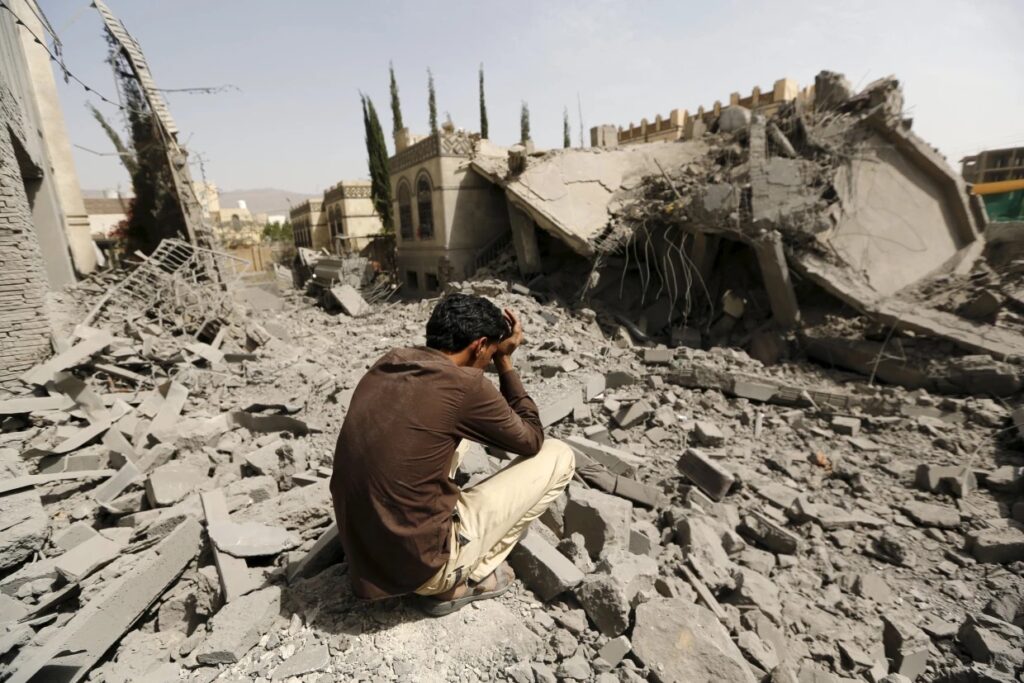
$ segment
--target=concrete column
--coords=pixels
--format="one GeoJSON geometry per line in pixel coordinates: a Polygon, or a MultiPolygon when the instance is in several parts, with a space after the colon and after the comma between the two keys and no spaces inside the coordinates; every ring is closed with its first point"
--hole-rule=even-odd
{"type": "Polygon", "coordinates": [[[775,322],[782,328],[789,328],[798,324],[800,320],[799,307],[790,277],[780,235],[773,231],[754,245],[759,265],[775,322]]]}
{"type": "MultiPolygon", "coordinates": [[[[53,72],[48,54],[43,46],[36,43],[28,31],[22,30],[20,36],[29,71],[39,117],[39,121],[48,164],[44,171],[53,184],[60,207],[64,215],[64,228],[75,269],[80,274],[88,274],[95,270],[97,263],[87,215],[71,151],[71,147],[57,93],[53,72]]],[[[46,35],[41,22],[22,0],[15,0],[14,5],[16,12],[28,29],[38,36],[46,35]]]]}
{"type": "Polygon", "coordinates": [[[508,210],[514,247],[520,272],[524,277],[541,273],[541,261],[534,222],[530,217],[517,207],[509,203],[508,210]]]}

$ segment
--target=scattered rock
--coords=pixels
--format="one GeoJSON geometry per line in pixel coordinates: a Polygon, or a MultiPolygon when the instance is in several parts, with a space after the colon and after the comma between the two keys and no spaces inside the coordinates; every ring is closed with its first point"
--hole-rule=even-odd
{"type": "Polygon", "coordinates": [[[728,632],[710,610],[678,599],[657,598],[639,606],[636,611],[636,621],[632,637],[633,653],[652,673],[660,683],[683,683],[691,681],[719,681],[723,683],[754,683],[755,677],[740,651],[730,638],[728,632]]]}

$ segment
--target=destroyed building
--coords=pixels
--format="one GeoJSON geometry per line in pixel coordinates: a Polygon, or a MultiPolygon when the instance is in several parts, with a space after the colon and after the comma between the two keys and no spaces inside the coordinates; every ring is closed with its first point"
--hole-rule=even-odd
{"type": "MultiPolygon", "coordinates": [[[[231,256],[170,239],[133,271],[97,275],[54,297],[55,355],[17,374],[18,384],[0,398],[0,681],[398,680],[632,683],[676,681],[878,683],[1019,680],[1024,670],[1024,412],[1021,402],[1021,316],[1011,292],[1024,275],[1019,252],[987,243],[984,208],[904,118],[898,82],[886,78],[854,93],[839,75],[822,72],[810,98],[788,100],[766,115],[736,104],[721,109],[703,136],[668,143],[531,153],[525,146],[502,151],[451,130],[402,148],[415,152],[392,178],[407,188],[407,231],[397,246],[418,286],[480,294],[519,312],[529,339],[514,358],[548,435],[572,446],[579,475],[559,501],[535,523],[509,559],[518,578],[510,592],[434,621],[421,618],[411,599],[360,602],[352,594],[330,507],[331,452],[355,387],[368,365],[391,347],[422,344],[432,301],[363,301],[358,272],[346,273],[336,312],[324,311],[282,277],[275,287],[231,278],[231,256]],[[460,210],[508,222],[471,249],[460,210]],[[213,258],[220,280],[205,276],[213,258]]],[[[508,453],[469,443],[456,481],[467,488],[508,463],[508,453]]]]}

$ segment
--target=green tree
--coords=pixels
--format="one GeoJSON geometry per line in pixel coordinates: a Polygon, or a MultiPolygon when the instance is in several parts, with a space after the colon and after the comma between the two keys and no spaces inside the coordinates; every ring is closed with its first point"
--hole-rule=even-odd
{"type": "Polygon", "coordinates": [[[571,147],[570,127],[568,110],[565,106],[563,113],[563,148],[567,149],[571,147]]]}
{"type": "Polygon", "coordinates": [[[484,90],[484,74],[482,63],[479,68],[479,98],[480,120],[480,132],[481,138],[489,139],[489,131],[484,90]]]}
{"type": "Polygon", "coordinates": [[[521,132],[520,137],[520,142],[524,144],[530,139],[530,118],[528,105],[524,100],[521,104],[520,125],[521,132]]]}
{"type": "Polygon", "coordinates": [[[272,242],[292,241],[292,228],[290,222],[267,222],[264,226],[262,233],[265,238],[272,242]]]}
{"type": "Polygon", "coordinates": [[[367,95],[361,94],[366,144],[368,157],[368,164],[371,183],[371,195],[374,206],[381,218],[385,233],[393,231],[391,192],[389,174],[388,153],[381,126],[374,106],[371,99],[367,95]]]}
{"type": "Polygon", "coordinates": [[[390,87],[391,107],[393,119],[393,133],[397,133],[404,128],[402,117],[398,88],[394,70],[393,63],[389,62],[390,87]]]}
{"type": "Polygon", "coordinates": [[[108,61],[114,70],[127,112],[127,122],[135,164],[131,179],[134,195],[130,208],[125,233],[127,251],[140,250],[145,253],[151,253],[163,239],[173,237],[187,239],[188,231],[174,184],[174,180],[156,118],[143,95],[140,87],[113,38],[108,36],[110,51],[108,61]]]}
{"type": "Polygon", "coordinates": [[[438,125],[436,99],[434,81],[431,70],[427,68],[428,80],[428,101],[429,115],[430,133],[435,136],[438,132],[438,125]]]}

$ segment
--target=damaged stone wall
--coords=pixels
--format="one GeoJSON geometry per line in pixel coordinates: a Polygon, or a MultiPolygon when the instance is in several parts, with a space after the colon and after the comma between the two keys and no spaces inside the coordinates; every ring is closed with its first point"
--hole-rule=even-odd
{"type": "MultiPolygon", "coordinates": [[[[0,117],[5,123],[0,126],[0,388],[8,388],[17,384],[17,377],[50,352],[49,327],[45,301],[47,282],[37,235],[32,222],[32,214],[14,137],[21,129],[21,117],[18,103],[0,76],[0,117]]],[[[24,139],[16,142],[25,150],[24,139]]]]}

